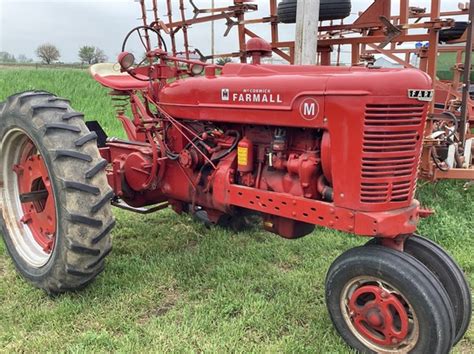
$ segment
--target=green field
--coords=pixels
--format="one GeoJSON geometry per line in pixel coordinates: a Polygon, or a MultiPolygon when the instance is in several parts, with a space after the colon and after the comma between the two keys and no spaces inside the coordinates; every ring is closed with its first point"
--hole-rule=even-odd
{"type": "MultiPolygon", "coordinates": [[[[169,211],[143,216],[116,211],[117,225],[113,232],[114,250],[108,259],[106,269],[92,285],[82,292],[52,298],[27,284],[15,271],[1,242],[0,247],[0,351],[35,352],[106,352],[110,351],[131,352],[177,351],[182,352],[320,352],[343,353],[350,352],[333,328],[325,308],[324,295],[324,276],[332,261],[345,250],[364,243],[364,239],[321,228],[306,238],[289,241],[257,229],[239,235],[220,228],[209,229],[187,216],[178,216],[169,211]]],[[[443,182],[435,184],[420,183],[418,197],[424,205],[437,211],[434,216],[421,222],[420,231],[445,247],[458,261],[473,286],[474,282],[474,202],[474,188],[464,192],[462,182],[443,182]]],[[[70,99],[74,108],[85,113],[88,119],[98,119],[110,135],[123,136],[120,125],[114,118],[114,111],[107,93],[82,70],[0,68],[0,102],[15,92],[33,89],[44,89],[70,99]]],[[[455,349],[457,353],[474,352],[474,330],[473,325],[455,349]]]]}

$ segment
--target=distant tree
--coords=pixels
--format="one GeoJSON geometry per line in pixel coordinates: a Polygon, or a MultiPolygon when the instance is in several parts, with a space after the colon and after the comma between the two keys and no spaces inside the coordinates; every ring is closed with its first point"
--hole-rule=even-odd
{"type": "Polygon", "coordinates": [[[107,57],[102,49],[92,46],[84,46],[82,47],[81,47],[78,54],[80,61],[84,64],[93,64],[105,62],[107,59],[107,57]]]}
{"type": "Polygon", "coordinates": [[[82,46],[79,50],[79,51],[78,55],[81,62],[85,64],[92,64],[94,59],[95,49],[95,47],[91,46],[82,46]]]}
{"type": "Polygon", "coordinates": [[[21,54],[20,54],[17,59],[18,63],[22,63],[23,64],[28,63],[32,63],[33,61],[34,60],[25,56],[27,55],[21,54]]]}
{"type": "Polygon", "coordinates": [[[59,51],[56,46],[53,45],[48,43],[47,43],[40,45],[36,50],[36,54],[44,63],[49,65],[53,62],[58,60],[61,56],[59,51]]]}
{"type": "Polygon", "coordinates": [[[94,63],[102,63],[106,61],[107,61],[108,57],[107,56],[103,50],[97,47],[95,48],[94,57],[94,63]]]}
{"type": "Polygon", "coordinates": [[[228,57],[224,57],[222,58],[218,58],[216,62],[217,65],[221,65],[222,66],[226,64],[227,63],[233,62],[232,61],[232,59],[228,57]]]}
{"type": "Polygon", "coordinates": [[[0,63],[16,63],[17,61],[14,55],[7,52],[2,51],[1,53],[0,51],[0,63]]]}

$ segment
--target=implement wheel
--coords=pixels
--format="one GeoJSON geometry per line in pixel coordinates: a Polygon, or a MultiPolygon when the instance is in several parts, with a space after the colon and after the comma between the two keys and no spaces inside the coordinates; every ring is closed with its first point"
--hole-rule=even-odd
{"type": "MultiPolygon", "coordinates": [[[[453,306],[456,326],[454,344],[458,343],[463,337],[469,326],[472,310],[470,287],[461,269],[450,255],[441,247],[429,239],[416,235],[411,235],[405,242],[404,247],[404,251],[414,257],[422,263],[439,279],[447,293],[453,306]]],[[[367,243],[368,246],[377,244],[381,241],[375,238],[367,243]]]]}
{"type": "Polygon", "coordinates": [[[50,293],[58,293],[82,288],[93,280],[104,268],[104,259],[111,249],[111,241],[108,234],[114,224],[109,201],[113,195],[107,182],[104,170],[106,162],[100,156],[95,142],[96,134],[89,131],[83,121],[83,115],[72,110],[68,101],[43,91],[33,91],[14,95],[0,105],[0,173],[1,221],[6,247],[17,269],[28,281],[50,293]]]}
{"type": "Polygon", "coordinates": [[[331,318],[337,330],[349,345],[358,351],[366,353],[393,353],[397,352],[430,353],[448,353],[453,344],[454,326],[453,309],[448,296],[438,279],[421,263],[409,255],[380,246],[354,248],[341,255],[331,266],[326,278],[326,301],[331,318]]]}
{"type": "MultiPolygon", "coordinates": [[[[349,16],[351,12],[351,0],[320,0],[319,19],[321,21],[341,19],[345,18],[349,16]]],[[[278,5],[278,18],[281,23],[291,24],[296,22],[297,6],[297,0],[282,0],[278,5]]]]}

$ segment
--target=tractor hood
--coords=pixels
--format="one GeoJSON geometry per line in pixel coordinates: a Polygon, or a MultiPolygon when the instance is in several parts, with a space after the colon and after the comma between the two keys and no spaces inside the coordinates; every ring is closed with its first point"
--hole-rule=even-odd
{"type": "Polygon", "coordinates": [[[159,94],[159,101],[170,115],[185,119],[246,123],[268,125],[312,127],[326,115],[325,109],[327,98],[332,96],[331,102],[341,105],[354,104],[354,102],[375,103],[380,99],[389,97],[397,101],[418,103],[432,99],[431,80],[427,74],[415,69],[389,69],[349,67],[269,65],[231,64],[225,65],[221,75],[206,75],[201,77],[178,80],[165,86],[159,94]]]}

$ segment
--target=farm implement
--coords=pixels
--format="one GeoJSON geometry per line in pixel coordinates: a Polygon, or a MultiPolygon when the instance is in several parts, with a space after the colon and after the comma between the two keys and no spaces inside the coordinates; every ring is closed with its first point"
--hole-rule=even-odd
{"type": "Polygon", "coordinates": [[[383,352],[446,353],[462,338],[468,327],[471,314],[471,299],[469,287],[459,266],[440,246],[416,234],[418,220],[428,214],[414,198],[426,117],[433,94],[430,76],[416,69],[396,69],[269,65],[261,63],[262,58],[271,55],[272,47],[260,38],[249,39],[245,53],[253,62],[220,66],[182,58],[168,53],[165,39],[154,27],[143,25],[132,30],[125,41],[117,64],[96,64],[90,69],[94,79],[109,89],[128,140],[108,137],[97,122],[84,122],[84,115],[71,109],[69,101],[44,91],[29,91],[12,96],[0,105],[1,172],[0,185],[3,234],[7,249],[20,273],[34,285],[53,294],[85,288],[104,268],[104,262],[111,249],[110,232],[114,226],[111,205],[140,213],[151,213],[169,207],[178,213],[201,214],[209,224],[236,227],[246,214],[259,215],[266,230],[292,240],[310,234],[317,225],[371,238],[366,245],[349,250],[336,259],[327,273],[326,286],[327,308],[336,329],[350,346],[362,352],[383,352]],[[144,47],[146,57],[137,60],[127,49],[128,42],[137,34],[144,47]]]}

